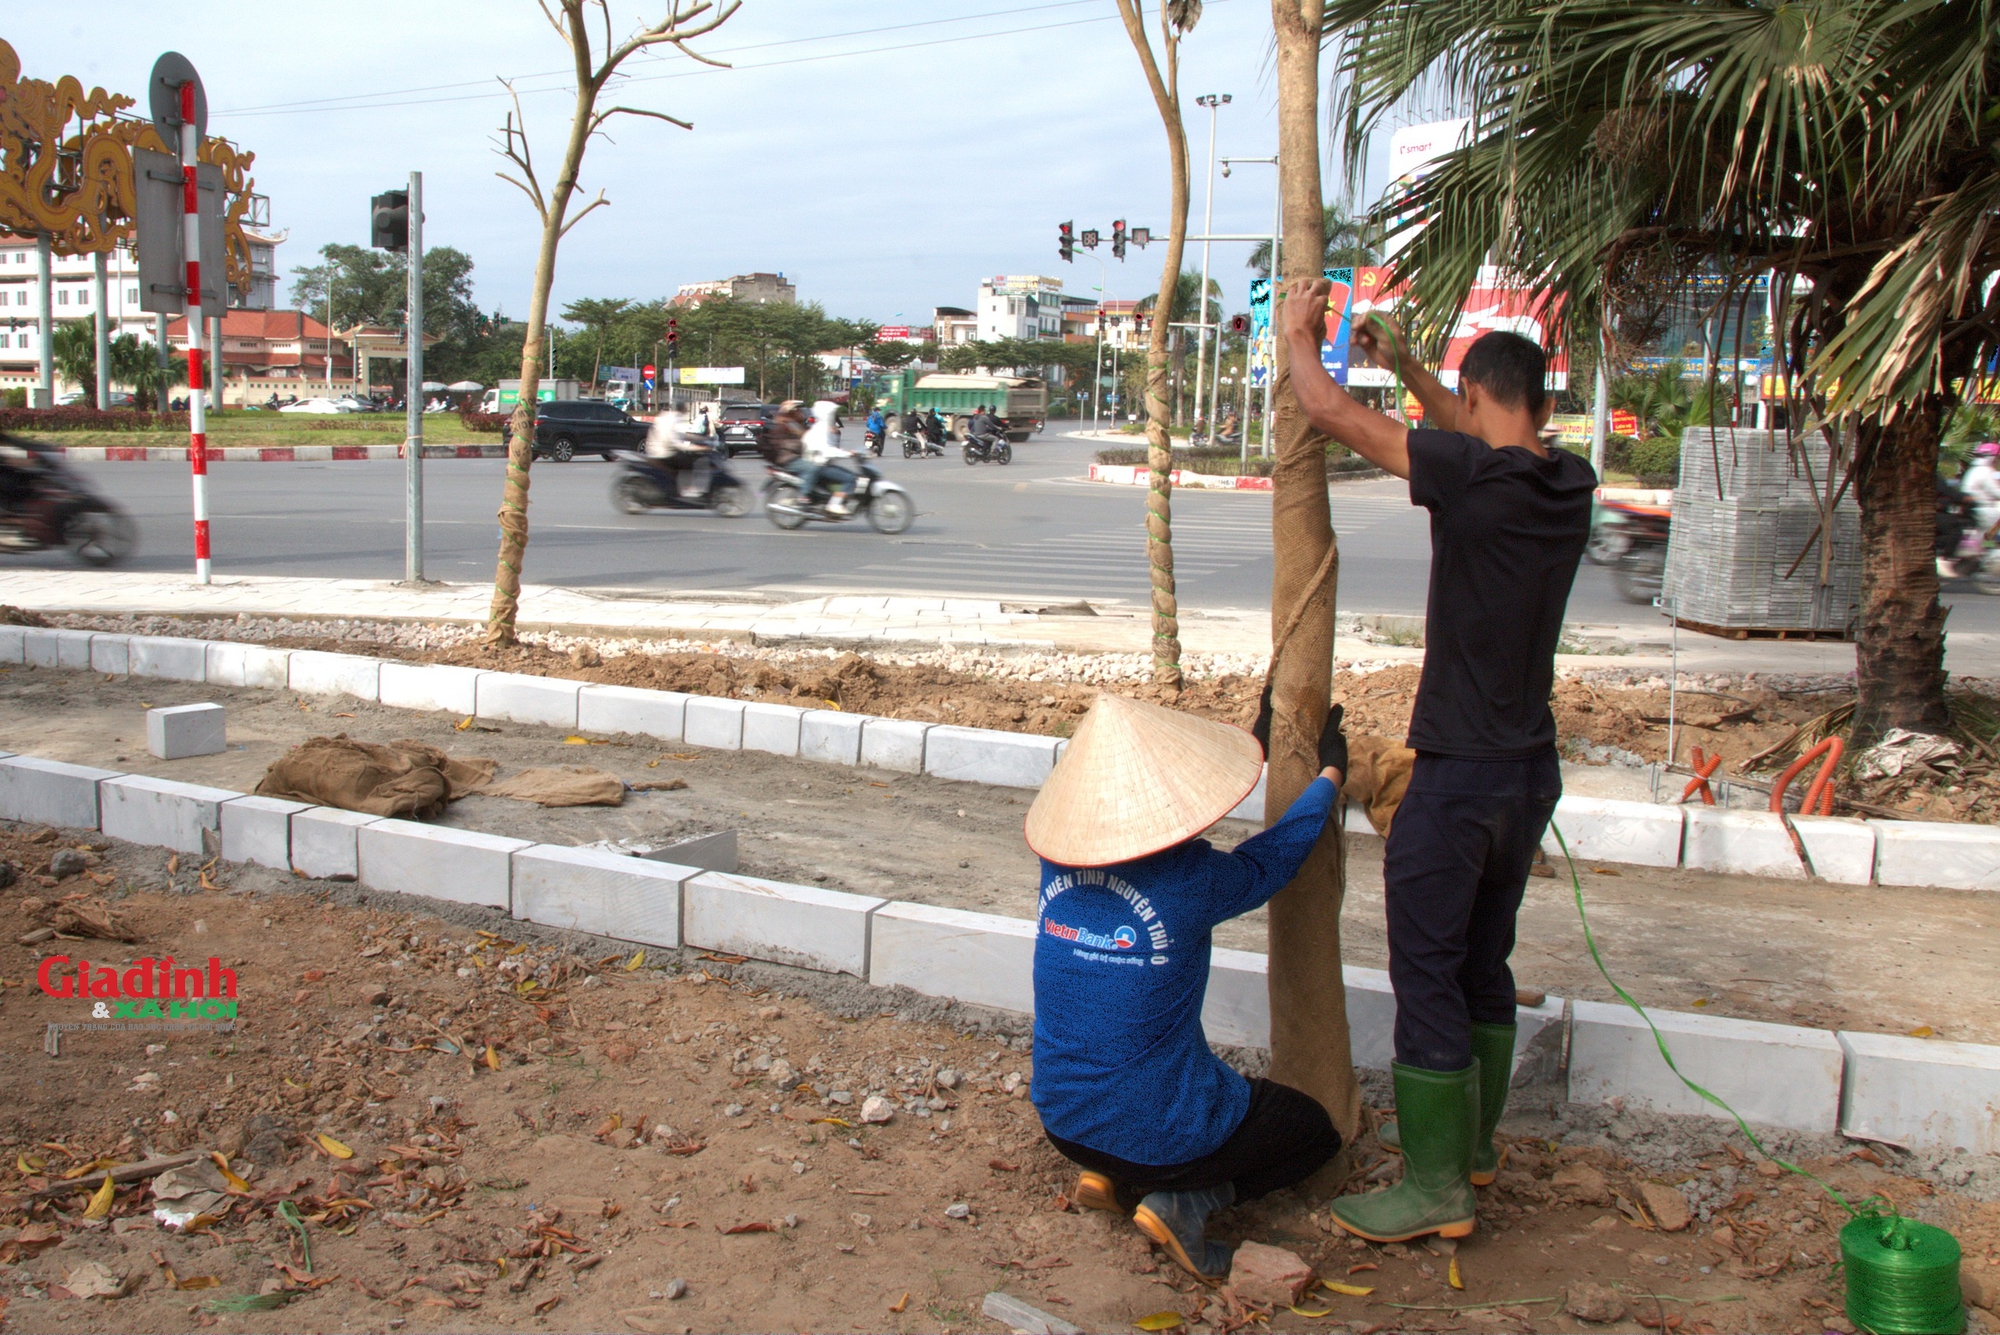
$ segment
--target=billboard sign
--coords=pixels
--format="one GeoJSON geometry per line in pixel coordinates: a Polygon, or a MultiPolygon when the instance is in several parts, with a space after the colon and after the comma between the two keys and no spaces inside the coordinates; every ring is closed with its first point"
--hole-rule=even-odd
{"type": "Polygon", "coordinates": [[[678,383],[682,385],[741,385],[745,383],[745,367],[685,367],[680,369],[678,383]]]}
{"type": "Polygon", "coordinates": [[[879,343],[895,341],[909,341],[912,336],[911,327],[906,325],[880,326],[874,340],[879,343]]]}
{"type": "MultiPolygon", "coordinates": [[[[1394,197],[1420,180],[1430,165],[1466,143],[1470,121],[1462,118],[1406,126],[1392,133],[1390,149],[1391,180],[1386,193],[1394,197]]],[[[1410,234],[1390,235],[1386,242],[1384,258],[1392,260],[1413,239],[1410,234]]],[[[1400,220],[1400,216],[1390,221],[1391,232],[1400,220]]]]}

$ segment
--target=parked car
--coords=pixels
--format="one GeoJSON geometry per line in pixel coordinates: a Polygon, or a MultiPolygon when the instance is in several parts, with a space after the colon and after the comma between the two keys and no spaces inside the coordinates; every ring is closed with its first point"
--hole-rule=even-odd
{"type": "MultiPolygon", "coordinates": [[[[56,397],[54,401],[55,405],[61,407],[74,406],[95,407],[96,397],[94,391],[77,390],[66,392],[56,397]]],[[[108,396],[108,405],[113,408],[122,407],[132,407],[136,401],[131,393],[123,391],[111,391],[108,396]]]]}
{"type": "Polygon", "coordinates": [[[722,403],[715,419],[715,430],[721,449],[729,458],[741,453],[762,453],[768,426],[776,411],[772,405],[758,402],[740,403],[722,403]]]}
{"type": "MultiPolygon", "coordinates": [[[[595,453],[609,462],[617,451],[633,451],[642,449],[650,427],[611,403],[592,400],[550,400],[537,405],[534,455],[567,462],[580,453],[595,453]]],[[[511,421],[502,427],[503,442],[511,443],[511,421]]]]}
{"type": "Polygon", "coordinates": [[[382,406],[373,399],[347,395],[335,400],[342,410],[348,412],[375,413],[383,411],[382,406]]]}
{"type": "Polygon", "coordinates": [[[348,413],[354,411],[338,401],[322,397],[312,397],[282,406],[278,411],[282,413],[328,415],[348,413]]]}

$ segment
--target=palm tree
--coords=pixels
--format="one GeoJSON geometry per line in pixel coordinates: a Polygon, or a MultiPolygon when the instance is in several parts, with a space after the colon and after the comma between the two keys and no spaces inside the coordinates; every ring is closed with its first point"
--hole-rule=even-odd
{"type": "Polygon", "coordinates": [[[1944,694],[1944,621],[1931,549],[1938,442],[1965,380],[2000,343],[2000,304],[1985,289],[1999,267],[2000,171],[1992,126],[1999,109],[1994,0],[1651,0],[1331,0],[1323,14],[1326,35],[1338,42],[1347,160],[1357,166],[1371,131],[1412,91],[1446,92],[1476,129],[1467,144],[1373,214],[1389,231],[1413,238],[1397,262],[1432,341],[1459,311],[1482,263],[1497,262],[1563,299],[1550,336],[1589,346],[1620,304],[1683,285],[1698,271],[1719,272],[1736,300],[1759,273],[1775,273],[1785,298],[1777,328],[1779,350],[1801,391],[1793,407],[1840,441],[1862,517],[1862,605],[1856,632],[1859,693],[1852,741],[1864,746],[1892,726],[1937,733],[1951,724],[1944,694]]]}
{"type": "Polygon", "coordinates": [[[51,345],[51,359],[56,373],[66,381],[94,394],[96,369],[95,334],[95,315],[86,319],[56,324],[51,345]]]}
{"type": "MultiPolygon", "coordinates": [[[[1323,268],[1362,267],[1380,264],[1379,250],[1371,241],[1376,231],[1366,218],[1352,215],[1343,203],[1331,203],[1324,206],[1322,256],[1323,268]]],[[[1269,277],[1271,272],[1271,244],[1264,241],[1254,248],[1247,263],[1261,277],[1269,277]]]]}
{"type": "MultiPolygon", "coordinates": [[[[1209,300],[1204,304],[1200,299],[1203,276],[1196,270],[1183,270],[1174,286],[1168,320],[1169,330],[1168,343],[1172,358],[1171,393],[1169,407],[1169,424],[1178,424],[1184,399],[1185,365],[1189,344],[1185,330],[1171,330],[1171,324],[1200,322],[1214,324],[1221,320],[1223,287],[1219,281],[1211,278],[1208,284],[1209,300]]],[[[1159,294],[1150,293],[1140,298],[1136,309],[1141,314],[1150,316],[1159,299],[1159,294]]]]}
{"type": "Polygon", "coordinates": [[[597,386],[602,363],[605,340],[610,329],[631,311],[633,304],[630,299],[586,298],[570,302],[561,312],[561,319],[583,327],[593,335],[593,370],[591,380],[593,389],[597,386]]]}

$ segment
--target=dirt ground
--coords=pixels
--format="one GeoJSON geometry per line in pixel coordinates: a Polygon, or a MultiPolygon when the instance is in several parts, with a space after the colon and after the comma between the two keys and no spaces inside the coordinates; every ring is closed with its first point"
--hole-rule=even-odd
{"type": "MultiPolygon", "coordinates": [[[[477,793],[453,804],[440,823],[567,844],[630,840],[653,845],[734,828],[746,874],[1027,919],[1033,916],[1038,866],[1020,838],[1029,793],[881,771],[613,739],[601,745],[566,745],[562,731],[513,723],[457,731],[456,720],[347,700],[16,668],[0,672],[0,749],[249,791],[273,760],[306,737],[344,732],[370,742],[412,737],[458,755],[493,757],[505,776],[524,766],[589,763],[633,782],[681,777],[685,791],[631,793],[622,807],[548,810],[477,793]],[[143,708],[206,700],[227,706],[230,750],[220,755],[162,762],[143,750],[143,708]]],[[[1941,1038],[2000,1043],[2000,999],[1989,984],[2000,971],[2000,896],[1975,892],[1839,887],[1661,869],[1583,864],[1580,869],[1593,926],[1613,974],[1645,1004],[1813,1026],[1900,1033],[1926,1026],[1941,1038]]],[[[1515,968],[1522,985],[1567,997],[1615,1001],[1584,949],[1569,882],[1532,879],[1521,914],[1515,968]]],[[[1343,926],[1346,963],[1386,967],[1380,839],[1353,836],[1343,926]]],[[[1218,945],[1264,951],[1267,919],[1261,910],[1219,927],[1218,945]]],[[[1228,845],[1254,831],[1247,823],[1224,822],[1214,836],[1228,845]]]]}
{"type": "MultiPolygon", "coordinates": [[[[553,934],[478,909],[438,906],[25,827],[0,827],[0,854],[22,873],[0,897],[0,916],[21,923],[24,896],[102,895],[133,940],[0,942],[0,1056],[15,1073],[0,1119],[0,1318],[14,1331],[473,1331],[998,1331],[978,1309],[998,1289],[1090,1330],[1130,1329],[1138,1318],[1173,1310],[1194,1335],[1225,1331],[1844,1331],[1833,1206],[1801,1179],[1769,1175],[1719,1123],[1571,1108],[1544,1119],[1523,1093],[1505,1171],[1481,1196],[1481,1228],[1451,1258],[1420,1247],[1374,1247],[1329,1234],[1321,1201],[1288,1191],[1218,1217],[1216,1235],[1290,1248],[1331,1281],[1371,1289],[1260,1314],[1181,1277],[1125,1221],[1070,1206],[1072,1174],[1043,1142],[1027,1093],[1029,1040],[962,1009],[781,969],[553,934]],[[123,965],[136,957],[218,958],[238,975],[240,1012],[233,1031],[70,1031],[53,1058],[43,1050],[46,1026],[83,1018],[82,1003],[46,997],[32,981],[45,952],[123,965]],[[146,1181],[121,1187],[92,1215],[93,1187],[63,1174],[191,1150],[218,1151],[237,1178],[190,1233],[159,1225],[146,1181]],[[1565,1311],[1594,1283],[1619,1316],[1587,1325],[1565,1311]],[[51,859],[67,850],[84,865],[57,881],[51,859]],[[869,1097],[886,1099],[888,1122],[861,1120],[869,1097]],[[258,1294],[277,1310],[215,1311],[258,1294]]],[[[2000,1273],[2000,1208],[1898,1170],[1894,1152],[1782,1136],[1773,1149],[1818,1150],[1807,1165],[1852,1198],[1875,1193],[1958,1234],[1975,1292],[1989,1302],[2000,1273]]],[[[1399,1167],[1364,1139],[1353,1190],[1393,1178],[1399,1167]]]]}

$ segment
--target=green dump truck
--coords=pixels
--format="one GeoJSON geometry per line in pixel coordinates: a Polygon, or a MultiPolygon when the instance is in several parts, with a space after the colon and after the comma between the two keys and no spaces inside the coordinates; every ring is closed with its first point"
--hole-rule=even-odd
{"type": "Polygon", "coordinates": [[[963,438],[967,424],[979,405],[989,405],[1005,422],[1009,441],[1025,442],[1045,425],[1049,395],[1045,381],[1037,377],[1020,377],[970,373],[921,372],[907,368],[890,378],[884,389],[881,407],[896,413],[934,410],[946,421],[953,437],[963,438]]]}

